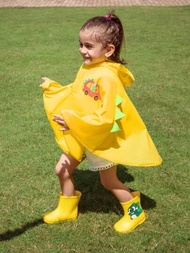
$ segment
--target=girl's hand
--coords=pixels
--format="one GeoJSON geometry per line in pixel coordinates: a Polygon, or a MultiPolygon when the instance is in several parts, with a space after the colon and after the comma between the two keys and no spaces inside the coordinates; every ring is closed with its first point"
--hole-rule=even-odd
{"type": "Polygon", "coordinates": [[[42,80],[45,81],[50,81],[50,79],[46,77],[42,77],[42,80]]]}
{"type": "Polygon", "coordinates": [[[58,130],[64,131],[69,130],[69,129],[62,116],[54,114],[52,120],[56,122],[57,123],[63,127],[58,130]]]}
{"type": "MultiPolygon", "coordinates": [[[[45,83],[45,81],[49,81],[52,80],[46,77],[42,77],[42,79],[45,83]]],[[[43,83],[39,85],[40,87],[44,84],[43,83]]]]}

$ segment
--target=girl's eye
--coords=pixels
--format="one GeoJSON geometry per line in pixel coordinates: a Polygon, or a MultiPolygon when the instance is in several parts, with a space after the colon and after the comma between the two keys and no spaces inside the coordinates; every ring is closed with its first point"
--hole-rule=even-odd
{"type": "Polygon", "coordinates": [[[91,45],[86,45],[87,50],[88,49],[92,49],[94,47],[91,45]]]}
{"type": "Polygon", "coordinates": [[[89,44],[85,44],[79,43],[80,48],[83,48],[84,47],[89,50],[93,49],[93,45],[89,44]]]}

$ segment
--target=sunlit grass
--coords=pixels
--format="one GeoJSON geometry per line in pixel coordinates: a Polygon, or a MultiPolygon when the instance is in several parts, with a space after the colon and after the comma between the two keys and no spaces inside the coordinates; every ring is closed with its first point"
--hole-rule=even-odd
{"type": "Polygon", "coordinates": [[[55,142],[43,109],[42,92],[39,87],[42,76],[47,76],[63,84],[72,82],[81,63],[81,58],[78,52],[78,32],[80,27],[87,18],[96,15],[104,15],[109,8],[0,8],[0,86],[1,90],[0,95],[1,122],[0,126],[1,176],[0,200],[1,210],[0,216],[1,252],[20,253],[48,252],[81,253],[155,252],[163,253],[174,252],[188,252],[190,245],[190,241],[188,225],[189,213],[189,112],[189,62],[189,7],[119,7],[115,9],[125,25],[127,53],[123,52],[129,63],[128,67],[133,73],[136,79],[135,83],[128,91],[131,98],[140,113],[150,132],[163,159],[162,166],[155,168],[125,168],[120,165],[118,173],[121,180],[133,190],[140,190],[142,194],[142,204],[146,212],[147,221],[133,232],[125,235],[116,234],[113,229],[113,225],[122,215],[121,207],[115,198],[101,186],[97,173],[89,172],[85,162],[79,166],[74,175],[77,189],[83,193],[79,207],[80,211],[78,221],[49,226],[43,223],[41,219],[43,213],[52,209],[57,205],[59,190],[58,182],[54,172],[54,167],[61,153],[55,142]]]}

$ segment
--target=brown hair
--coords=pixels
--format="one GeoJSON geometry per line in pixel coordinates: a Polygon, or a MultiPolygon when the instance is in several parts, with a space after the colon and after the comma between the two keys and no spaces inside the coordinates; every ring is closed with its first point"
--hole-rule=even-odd
{"type": "Polygon", "coordinates": [[[90,19],[86,21],[80,30],[92,30],[92,31],[95,35],[97,40],[102,43],[102,44],[105,48],[108,44],[112,44],[115,46],[115,50],[113,54],[109,57],[112,61],[123,64],[126,64],[126,60],[120,59],[120,54],[121,50],[124,40],[124,33],[123,26],[119,18],[119,17],[114,14],[114,10],[113,12],[109,12],[106,16],[97,16],[90,19]]]}

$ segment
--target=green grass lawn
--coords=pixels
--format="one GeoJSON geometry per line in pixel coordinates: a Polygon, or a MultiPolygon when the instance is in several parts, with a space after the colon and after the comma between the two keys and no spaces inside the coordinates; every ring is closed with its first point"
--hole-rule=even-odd
{"type": "Polygon", "coordinates": [[[63,84],[68,84],[74,80],[76,72],[82,62],[78,50],[78,31],[85,20],[96,15],[104,15],[109,8],[97,8],[0,8],[0,123],[0,156],[1,161],[0,202],[1,209],[0,216],[0,252],[5,253],[98,253],[116,253],[120,252],[133,253],[157,252],[161,253],[176,252],[189,252],[190,246],[189,217],[190,213],[189,204],[190,199],[189,180],[189,162],[190,154],[189,150],[190,128],[189,120],[190,110],[189,101],[190,87],[189,83],[190,72],[189,19],[190,7],[128,7],[116,8],[118,14],[122,19],[126,33],[126,42],[127,50],[122,52],[129,62],[128,68],[133,72],[136,79],[135,84],[127,91],[143,119],[163,159],[163,163],[160,167],[148,168],[137,168],[119,166],[118,174],[121,181],[125,183],[133,190],[139,190],[142,194],[142,205],[146,211],[147,221],[130,234],[117,234],[113,229],[114,223],[118,221],[122,215],[121,207],[114,197],[100,185],[98,174],[88,171],[85,161],[75,172],[76,188],[83,193],[79,207],[80,211],[79,218],[74,222],[67,222],[56,225],[47,225],[42,222],[42,214],[56,207],[59,193],[59,184],[54,172],[54,167],[62,151],[57,147],[43,108],[42,92],[39,86],[42,76],[46,76],[63,84]]]}

